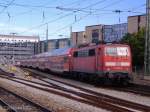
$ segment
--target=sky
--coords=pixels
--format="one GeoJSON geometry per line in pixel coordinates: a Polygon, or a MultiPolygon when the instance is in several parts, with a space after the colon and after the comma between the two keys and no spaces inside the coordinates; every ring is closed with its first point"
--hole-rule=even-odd
{"type": "Polygon", "coordinates": [[[73,32],[80,31],[84,31],[86,26],[100,24],[104,24],[108,25],[122,23],[126,23],[127,21],[127,17],[130,16],[136,15],[145,14],[146,6],[146,0],[0,0],[0,34],[4,34],[17,33],[17,35],[39,35],[41,40],[47,39],[46,38],[46,29],[48,25],[48,31],[49,37],[47,38],[51,39],[64,38],[69,37],[70,33],[70,29],[72,26],[72,30],[73,32]],[[120,10],[122,12],[116,12],[116,10],[120,10]],[[120,17],[120,22],[119,20],[120,17]]]}

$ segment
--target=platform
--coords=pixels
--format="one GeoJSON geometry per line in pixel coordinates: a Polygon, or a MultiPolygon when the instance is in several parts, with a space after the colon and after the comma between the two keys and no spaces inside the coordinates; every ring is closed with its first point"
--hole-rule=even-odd
{"type": "Polygon", "coordinates": [[[137,84],[142,85],[150,86],[150,75],[146,76],[142,75],[144,74],[140,74],[136,75],[138,74],[133,74],[133,83],[137,84]]]}
{"type": "Polygon", "coordinates": [[[144,80],[149,80],[150,82],[150,75],[146,76],[144,76],[144,80]]]}

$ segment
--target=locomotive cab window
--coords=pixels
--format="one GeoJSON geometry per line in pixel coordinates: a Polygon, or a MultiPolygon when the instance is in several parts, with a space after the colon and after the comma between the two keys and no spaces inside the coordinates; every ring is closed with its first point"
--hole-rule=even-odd
{"type": "Polygon", "coordinates": [[[105,51],[105,54],[109,56],[129,56],[129,51],[128,47],[107,47],[105,51]]]}
{"type": "Polygon", "coordinates": [[[90,49],[89,52],[89,56],[95,56],[95,49],[90,49]]]}

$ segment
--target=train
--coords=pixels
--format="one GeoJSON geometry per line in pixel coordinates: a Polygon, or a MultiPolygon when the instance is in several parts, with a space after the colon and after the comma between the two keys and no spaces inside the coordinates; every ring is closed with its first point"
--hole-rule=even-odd
{"type": "Polygon", "coordinates": [[[81,79],[86,78],[99,83],[103,83],[108,82],[115,83],[117,82],[125,84],[132,80],[132,56],[130,48],[128,45],[120,44],[101,44],[97,45],[88,45],[80,47],[69,47],[58,49],[48,52],[43,53],[36,55],[30,57],[25,59],[19,60],[19,65],[23,67],[28,67],[47,71],[47,70],[51,72],[69,76],[70,77],[75,77],[79,79],[81,79]]]}

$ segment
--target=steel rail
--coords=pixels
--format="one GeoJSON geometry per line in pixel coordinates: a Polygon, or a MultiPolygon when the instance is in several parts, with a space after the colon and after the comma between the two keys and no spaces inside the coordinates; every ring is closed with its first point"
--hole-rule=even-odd
{"type": "MultiPolygon", "coordinates": [[[[102,97],[104,97],[102,98],[108,101],[109,100],[114,103],[117,104],[124,106],[130,107],[136,109],[148,111],[150,111],[150,107],[148,106],[144,106],[146,105],[139,104],[129,101],[121,99],[107,95],[96,92],[91,90],[87,89],[77,86],[64,82],[57,80],[56,79],[47,77],[48,79],[53,81],[61,83],[75,88],[79,89],[83,91],[97,96],[97,98],[102,97]]],[[[30,69],[24,69],[30,72],[32,75],[34,71],[28,70],[30,69]]],[[[46,82],[54,85],[57,86],[56,84],[51,83],[47,81],[44,82],[46,82]]],[[[40,74],[35,73],[34,73],[36,76],[41,74],[39,73],[40,74]]],[[[42,81],[44,81],[43,79],[42,81]]]]}
{"type": "MultiPolygon", "coordinates": [[[[98,103],[102,102],[107,104],[107,106],[109,101],[109,105],[111,104],[111,106],[113,106],[114,109],[114,104],[111,103],[110,102],[113,102],[107,99],[106,101],[106,99],[91,95],[85,94],[80,92],[76,92],[71,90],[69,90],[65,88],[63,88],[51,83],[51,85],[54,85],[52,86],[48,85],[50,86],[47,85],[35,82],[26,80],[24,79],[16,78],[17,79],[30,82],[30,83],[39,84],[43,86],[50,87],[54,89],[58,88],[56,89],[60,90],[74,94],[81,97],[89,100],[93,102],[98,102],[98,103]]],[[[20,83],[30,86],[32,85],[25,83],[18,81],[17,81],[13,79],[11,79],[7,77],[7,79],[20,83]]],[[[129,111],[129,110],[123,108],[120,109],[122,112],[123,110],[124,109],[124,111],[129,111]]],[[[118,111],[120,111],[116,109],[115,108],[115,112],[117,110],[118,111]]],[[[142,110],[141,107],[140,110],[142,110]]],[[[12,77],[14,78],[16,77],[12,77]]],[[[56,91],[55,92],[56,94],[56,91]]]]}
{"type": "Polygon", "coordinates": [[[1,99],[0,100],[0,104],[2,107],[4,109],[8,112],[17,112],[17,111],[4,101],[1,99]]]}
{"type": "MultiPolygon", "coordinates": [[[[30,104],[30,106],[32,106],[39,110],[41,111],[39,112],[43,111],[41,112],[52,112],[50,110],[45,107],[44,107],[41,105],[31,101],[32,100],[30,100],[26,98],[11,91],[1,87],[0,88],[1,89],[6,92],[14,96],[18,99],[24,101],[26,103],[30,104]]],[[[5,107],[6,106],[8,108],[8,112],[10,110],[10,112],[18,112],[17,109],[13,108],[9,103],[6,102],[8,101],[0,100],[2,101],[2,105],[3,103],[5,107]],[[10,108],[11,109],[9,109],[9,108],[10,108]]],[[[8,100],[10,100],[9,98],[8,100]]]]}
{"type": "MultiPolygon", "coordinates": [[[[70,94],[58,91],[59,90],[55,90],[56,88],[52,86],[54,88],[48,88],[36,86],[31,84],[19,81],[6,77],[4,77],[0,76],[1,78],[5,78],[12,81],[22,84],[38,89],[49,92],[50,93],[51,93],[65,97],[71,99],[84,103],[95,106],[101,108],[113,111],[114,112],[134,112],[129,109],[127,109],[123,107],[121,107],[111,103],[112,102],[108,102],[102,99],[101,100],[99,99],[93,99],[93,96],[88,95],[90,96],[86,95],[88,94],[84,95],[86,94],[77,93],[74,95],[80,96],[78,97],[74,96],[73,96],[70,94]],[[82,98],[78,98],[80,97],[81,97],[82,98]]],[[[50,85],[49,87],[51,87],[50,85]]]]}

